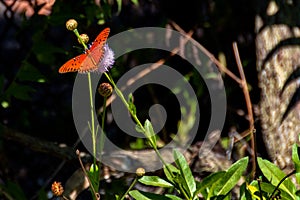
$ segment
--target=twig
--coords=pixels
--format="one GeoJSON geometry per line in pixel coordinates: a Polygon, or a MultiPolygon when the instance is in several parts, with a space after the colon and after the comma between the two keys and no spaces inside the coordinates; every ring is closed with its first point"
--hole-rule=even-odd
{"type": "MultiPolygon", "coordinates": [[[[200,49],[207,57],[209,57],[212,62],[216,64],[220,71],[224,72],[226,74],[233,79],[238,83],[241,84],[242,82],[240,78],[239,78],[224,66],[219,60],[215,58],[213,54],[212,54],[204,47],[199,43],[192,38],[189,38],[189,41],[193,43],[193,45],[194,45],[200,49]]],[[[186,34],[186,32],[182,29],[174,22],[170,22],[174,28],[178,31],[183,34],[186,34]]]]}
{"type": "Polygon", "coordinates": [[[240,58],[237,45],[235,41],[233,44],[233,49],[238,68],[241,78],[241,87],[242,87],[245,98],[246,103],[247,107],[248,114],[249,126],[250,128],[254,128],[254,121],[253,116],[252,105],[251,101],[247,84],[244,72],[240,58]]]}
{"type": "Polygon", "coordinates": [[[233,49],[235,57],[240,75],[241,79],[241,83],[240,85],[242,88],[244,95],[247,107],[249,124],[250,133],[251,147],[252,148],[254,152],[252,160],[252,178],[254,178],[256,170],[256,162],[257,154],[255,142],[254,129],[254,121],[253,116],[252,105],[250,97],[248,88],[247,83],[242,65],[239,54],[238,48],[236,42],[234,42],[233,45],[233,49]]]}
{"type": "Polygon", "coordinates": [[[267,199],[273,199],[273,197],[275,193],[279,188],[281,184],[282,183],[289,177],[295,173],[296,171],[297,170],[293,170],[293,171],[286,175],[278,184],[272,193],[270,197],[270,198],[267,199]]]}
{"type": "Polygon", "coordinates": [[[2,137],[8,140],[12,140],[21,144],[35,151],[50,154],[54,156],[65,160],[68,161],[76,159],[76,156],[74,152],[73,148],[67,147],[69,146],[62,147],[58,144],[33,137],[6,127],[1,125],[0,126],[0,130],[2,130],[2,134],[0,134],[0,137],[2,137]]]}
{"type": "Polygon", "coordinates": [[[96,192],[93,186],[89,176],[88,175],[82,162],[80,156],[80,151],[78,150],[76,150],[76,155],[77,153],[78,159],[79,161],[84,174],[85,174],[86,177],[90,185],[90,187],[92,191],[92,192],[95,196],[95,199],[98,200],[100,199],[100,196],[98,192],[96,192]]]}

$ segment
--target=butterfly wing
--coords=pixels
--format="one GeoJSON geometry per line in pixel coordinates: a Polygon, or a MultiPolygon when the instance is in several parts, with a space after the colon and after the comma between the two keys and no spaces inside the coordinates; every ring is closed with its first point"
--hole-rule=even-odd
{"type": "Polygon", "coordinates": [[[60,73],[74,72],[85,73],[97,70],[97,65],[101,60],[104,54],[104,50],[103,47],[108,37],[110,30],[110,28],[105,28],[97,37],[89,50],[86,50],[86,53],[75,57],[66,62],[63,66],[60,67],[59,72],[60,73]]]}
{"type": "Polygon", "coordinates": [[[86,61],[87,54],[82,54],[80,55],[75,57],[69,60],[63,65],[59,68],[59,73],[75,72],[79,70],[81,66],[84,61],[85,59],[86,61]]]}
{"type": "Polygon", "coordinates": [[[107,39],[110,32],[110,28],[105,28],[96,38],[92,44],[92,47],[91,45],[90,51],[93,51],[96,47],[100,45],[101,46],[103,46],[106,42],[107,39]]]}
{"type": "Polygon", "coordinates": [[[105,28],[97,37],[93,43],[90,49],[86,52],[87,56],[87,59],[84,60],[78,72],[83,73],[89,72],[97,70],[98,66],[98,64],[101,60],[102,59],[104,54],[104,50],[103,46],[104,46],[108,37],[110,30],[110,28],[105,28]]]}

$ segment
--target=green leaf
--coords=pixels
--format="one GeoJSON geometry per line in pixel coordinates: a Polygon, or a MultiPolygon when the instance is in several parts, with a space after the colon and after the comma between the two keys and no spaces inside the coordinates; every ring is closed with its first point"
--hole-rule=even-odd
{"type": "Polygon", "coordinates": [[[156,143],[156,136],[153,128],[151,122],[147,119],[145,122],[144,126],[145,132],[146,135],[148,140],[149,140],[151,145],[153,148],[157,148],[156,143]]]}
{"type": "Polygon", "coordinates": [[[131,0],[132,3],[136,6],[140,5],[139,4],[138,0],[131,0]]]}
{"type": "MultiPolygon", "coordinates": [[[[135,199],[140,200],[170,200],[174,199],[174,198],[152,193],[139,191],[137,190],[133,190],[129,192],[130,196],[131,196],[135,199]]],[[[177,200],[176,198],[175,200],[177,200]]]]}
{"type": "Polygon", "coordinates": [[[132,114],[135,115],[136,115],[136,106],[134,104],[133,96],[131,92],[128,96],[128,102],[129,108],[132,114]]]}
{"type": "Polygon", "coordinates": [[[247,183],[245,182],[241,185],[240,190],[240,200],[246,200],[251,199],[251,195],[249,191],[248,191],[246,187],[247,183]]]}
{"type": "Polygon", "coordinates": [[[138,150],[145,149],[146,146],[143,138],[137,138],[135,142],[131,142],[130,144],[130,148],[133,149],[138,150]]]}
{"type": "Polygon", "coordinates": [[[183,182],[178,184],[182,184],[185,189],[188,193],[190,197],[193,197],[196,190],[196,183],[193,176],[189,166],[185,158],[178,150],[174,149],[173,154],[175,162],[180,171],[180,174],[183,182]]]}
{"type": "Polygon", "coordinates": [[[117,4],[117,9],[118,7],[117,13],[119,14],[121,12],[122,4],[122,0],[116,0],[117,4]]]}
{"type": "MultiPolygon", "coordinates": [[[[272,185],[277,186],[282,179],[286,176],[284,172],[283,172],[274,164],[267,160],[266,160],[259,157],[257,159],[259,167],[263,174],[269,181],[272,185]]],[[[295,199],[295,194],[296,190],[295,186],[289,178],[287,178],[281,183],[280,188],[286,192],[290,195],[290,199],[295,199]]]]}
{"type": "Polygon", "coordinates": [[[295,174],[297,183],[300,184],[300,162],[298,152],[298,148],[297,144],[294,144],[292,148],[292,158],[296,172],[295,174]]]}
{"type": "Polygon", "coordinates": [[[226,172],[224,171],[220,171],[218,172],[213,173],[206,177],[198,184],[197,185],[197,189],[195,193],[195,196],[199,194],[200,193],[205,197],[207,198],[208,197],[204,195],[208,193],[205,192],[205,189],[210,189],[212,186],[214,184],[223,177],[226,172]]]}
{"type": "Polygon", "coordinates": [[[168,170],[169,168],[171,171],[171,173],[175,174],[179,174],[180,173],[179,169],[178,169],[174,166],[170,164],[168,164],[168,169],[167,168],[166,166],[163,166],[163,169],[166,176],[169,181],[174,184],[176,183],[174,179],[173,178],[173,177],[169,172],[168,170]]]}
{"type": "Polygon", "coordinates": [[[234,187],[241,177],[243,173],[246,169],[248,164],[248,157],[244,157],[236,162],[228,169],[224,175],[218,182],[218,183],[215,188],[214,192],[217,196],[221,195],[225,195],[230,192],[233,187],[234,187]]]}
{"type": "Polygon", "coordinates": [[[174,195],[166,194],[165,196],[169,198],[169,199],[176,200],[182,200],[182,198],[180,198],[174,195]]]}
{"type": "Polygon", "coordinates": [[[47,194],[45,190],[43,189],[41,189],[38,193],[38,200],[48,200],[47,194]]]}
{"type": "Polygon", "coordinates": [[[6,92],[6,95],[11,96],[13,96],[18,99],[23,100],[30,100],[31,98],[31,94],[36,91],[31,87],[26,85],[17,84],[16,82],[13,82],[8,88],[6,92]]]}
{"type": "MultiPolygon", "coordinates": [[[[268,194],[268,198],[269,198],[271,194],[272,194],[276,187],[276,186],[273,185],[269,183],[263,182],[260,183],[260,189],[259,188],[258,183],[256,180],[254,181],[250,184],[250,186],[254,186],[258,192],[261,189],[261,191],[262,191],[264,195],[262,196],[267,197],[268,194]]],[[[281,199],[286,200],[294,199],[296,198],[291,198],[290,194],[283,190],[279,188],[280,192],[280,195],[281,199]]]]}
{"type": "Polygon", "coordinates": [[[22,189],[19,185],[13,182],[9,181],[4,185],[0,184],[0,191],[2,190],[6,192],[8,195],[14,199],[21,200],[25,200],[27,199],[25,194],[22,189]]]}
{"type": "Polygon", "coordinates": [[[140,126],[137,124],[136,123],[135,130],[140,133],[144,133],[142,128],[140,127],[142,126],[140,126]]]}
{"type": "Polygon", "coordinates": [[[39,82],[39,80],[44,79],[45,81],[45,76],[42,75],[39,70],[29,63],[27,62],[23,62],[23,64],[19,71],[18,72],[16,76],[19,81],[32,81],[39,82]]]}
{"type": "Polygon", "coordinates": [[[89,172],[88,170],[88,175],[95,190],[96,191],[98,191],[99,187],[100,177],[100,172],[99,168],[97,164],[92,164],[90,167],[89,172]]]}
{"type": "Polygon", "coordinates": [[[174,187],[173,186],[172,184],[157,176],[144,176],[138,180],[140,182],[146,185],[155,186],[166,188],[174,187]]]}

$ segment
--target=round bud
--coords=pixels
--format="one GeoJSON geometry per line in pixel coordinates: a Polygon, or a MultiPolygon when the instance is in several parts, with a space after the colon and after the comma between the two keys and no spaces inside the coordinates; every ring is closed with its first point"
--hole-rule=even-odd
{"type": "Polygon", "coordinates": [[[64,190],[62,184],[61,186],[61,182],[58,182],[54,181],[51,187],[52,192],[54,195],[55,196],[61,196],[63,194],[64,190]]]}
{"type": "MultiPolygon", "coordinates": [[[[87,34],[81,34],[80,36],[82,40],[85,44],[87,44],[89,40],[89,38],[87,34]]],[[[78,42],[81,44],[80,40],[78,38],[78,42]]]]}
{"type": "Polygon", "coordinates": [[[66,23],[66,28],[71,31],[75,30],[76,29],[78,24],[76,20],[74,19],[69,19],[66,23]]]}
{"type": "Polygon", "coordinates": [[[110,96],[112,94],[113,90],[112,86],[108,83],[101,83],[98,88],[98,91],[101,96],[106,97],[110,96]]]}
{"type": "Polygon", "coordinates": [[[143,168],[137,168],[136,171],[136,175],[140,177],[144,176],[145,174],[145,169],[143,168]]]}

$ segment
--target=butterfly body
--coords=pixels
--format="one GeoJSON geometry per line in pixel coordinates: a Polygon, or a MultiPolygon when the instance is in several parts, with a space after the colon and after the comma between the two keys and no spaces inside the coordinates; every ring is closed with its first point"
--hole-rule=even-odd
{"type": "Polygon", "coordinates": [[[60,67],[59,72],[60,73],[74,72],[85,73],[96,71],[98,69],[98,65],[102,59],[104,54],[104,46],[108,37],[110,30],[109,28],[105,28],[97,37],[89,49],[86,49],[84,54],[81,54],[69,60],[63,65],[60,67]]]}

